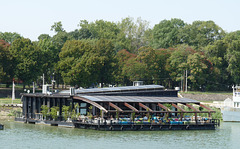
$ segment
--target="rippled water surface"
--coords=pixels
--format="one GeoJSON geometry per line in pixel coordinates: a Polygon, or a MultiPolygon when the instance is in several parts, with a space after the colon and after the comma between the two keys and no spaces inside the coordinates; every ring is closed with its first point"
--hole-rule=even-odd
{"type": "Polygon", "coordinates": [[[221,126],[217,130],[199,131],[118,131],[116,132],[104,131],[86,130],[80,129],[59,127],[42,125],[27,124],[15,122],[1,121],[0,122],[5,125],[5,129],[0,131],[0,149],[37,148],[42,149],[47,148],[56,148],[60,149],[71,148],[90,148],[90,149],[94,148],[101,149],[110,148],[114,149],[139,148],[149,149],[156,148],[177,149],[181,148],[186,149],[205,148],[212,149],[240,148],[240,123],[221,123],[221,126]]]}

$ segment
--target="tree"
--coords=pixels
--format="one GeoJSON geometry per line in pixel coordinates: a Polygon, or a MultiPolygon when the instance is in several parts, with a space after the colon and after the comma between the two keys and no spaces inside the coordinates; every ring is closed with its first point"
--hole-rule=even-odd
{"type": "Polygon", "coordinates": [[[40,75],[40,67],[38,61],[39,61],[41,56],[41,51],[28,39],[22,38],[14,41],[11,46],[10,51],[13,57],[13,61],[15,77],[20,80],[23,81],[23,86],[25,89],[25,85],[30,83],[35,80],[36,80],[36,77],[40,75]]]}
{"type": "Polygon", "coordinates": [[[240,40],[233,40],[229,45],[227,50],[226,59],[228,63],[228,65],[227,69],[230,73],[233,78],[235,83],[238,84],[240,83],[240,78],[239,73],[240,75],[240,68],[239,70],[240,66],[240,40]]]}
{"type": "Polygon", "coordinates": [[[13,77],[13,73],[12,60],[12,56],[9,49],[10,48],[10,44],[9,44],[3,40],[0,40],[0,63],[1,61],[0,66],[0,81],[3,83],[7,83],[7,88],[10,82],[11,84],[11,80],[13,77]]]}
{"type": "Polygon", "coordinates": [[[68,33],[70,37],[71,37],[76,40],[86,39],[90,39],[91,37],[91,33],[88,28],[80,28],[82,29],[77,30],[79,29],[75,29],[74,31],[68,33]]]}
{"type": "Polygon", "coordinates": [[[226,57],[228,45],[227,41],[225,39],[223,40],[218,40],[204,48],[204,51],[208,60],[210,61],[213,67],[211,68],[213,69],[211,74],[209,74],[207,81],[207,90],[226,90],[228,86],[229,85],[233,84],[231,76],[229,72],[227,71],[228,63],[226,59],[226,57]]]}
{"type": "Polygon", "coordinates": [[[176,81],[180,81],[182,79],[183,73],[186,69],[188,69],[187,63],[188,57],[191,54],[195,53],[195,52],[192,48],[187,45],[179,45],[179,46],[175,48],[175,49],[172,53],[168,60],[168,70],[170,71],[170,75],[172,79],[176,81]]]}
{"type": "Polygon", "coordinates": [[[133,81],[140,80],[148,80],[149,77],[147,72],[147,68],[146,64],[140,62],[135,59],[131,59],[127,61],[123,68],[123,72],[129,79],[129,80],[133,82],[133,81]]]}
{"type": "Polygon", "coordinates": [[[46,118],[46,117],[49,113],[49,107],[46,105],[42,105],[41,108],[42,109],[41,112],[44,118],[45,120],[46,118]]]}
{"type": "Polygon", "coordinates": [[[79,24],[80,28],[81,27],[80,31],[84,33],[85,33],[85,37],[89,37],[89,35],[91,35],[90,38],[93,39],[116,39],[117,34],[119,33],[119,29],[118,29],[116,24],[113,22],[106,21],[102,20],[96,20],[95,22],[87,23],[89,22],[85,20],[81,20],[79,24]]]}
{"type": "MultiPolygon", "coordinates": [[[[189,70],[189,68],[187,64],[188,56],[191,54],[195,53],[195,52],[192,48],[187,45],[178,45],[171,54],[167,61],[167,69],[170,73],[170,76],[173,81],[173,83],[176,82],[178,83],[179,82],[184,78],[186,70],[189,70]]],[[[183,83],[183,89],[185,89],[184,83],[183,83]]],[[[178,86],[181,84],[173,84],[178,86]]]]}
{"type": "Polygon", "coordinates": [[[15,40],[21,38],[22,38],[21,35],[15,32],[11,33],[12,32],[3,32],[5,33],[0,32],[0,39],[4,40],[10,44],[15,40]]]}
{"type": "Polygon", "coordinates": [[[47,39],[51,39],[51,36],[48,34],[42,34],[38,36],[38,37],[39,42],[41,40],[47,39]]]}
{"type": "Polygon", "coordinates": [[[196,90],[203,89],[206,87],[202,85],[205,85],[207,80],[208,76],[209,73],[207,72],[208,68],[208,62],[203,54],[203,53],[195,53],[188,56],[187,63],[189,71],[189,77],[188,77],[192,84],[192,88],[196,90]]]}
{"type": "Polygon", "coordinates": [[[69,115],[70,111],[69,113],[70,109],[70,106],[65,106],[65,104],[62,108],[62,114],[64,118],[65,122],[66,121],[70,114],[69,115]]]}
{"type": "MultiPolygon", "coordinates": [[[[47,39],[40,40],[37,44],[37,46],[40,50],[42,56],[40,58],[39,56],[38,64],[40,68],[40,73],[43,74],[44,72],[45,76],[52,76],[55,71],[55,66],[56,68],[57,63],[59,60],[59,52],[57,48],[51,41],[52,40],[45,38],[47,39]]],[[[46,82],[50,82],[49,77],[46,77],[46,82]]]]}
{"type": "Polygon", "coordinates": [[[57,33],[61,32],[65,32],[64,27],[63,29],[61,21],[57,22],[54,22],[54,25],[51,26],[51,31],[55,31],[57,33]]]}
{"type": "Polygon", "coordinates": [[[84,87],[88,87],[98,82],[103,83],[111,83],[112,79],[112,73],[115,61],[114,58],[115,54],[113,48],[113,46],[110,40],[101,39],[100,41],[92,40],[67,41],[64,45],[59,55],[60,56],[60,60],[58,64],[58,67],[65,83],[84,87]]]}
{"type": "Polygon", "coordinates": [[[182,28],[186,25],[182,20],[178,19],[174,18],[176,19],[166,20],[164,20],[160,22],[161,23],[155,25],[152,31],[153,37],[152,45],[154,49],[163,48],[167,48],[175,46],[182,43],[182,41],[179,35],[182,28]]]}
{"type": "Polygon", "coordinates": [[[212,21],[195,21],[191,24],[187,24],[183,29],[182,27],[180,35],[183,43],[187,44],[190,46],[194,46],[198,48],[207,46],[208,44],[212,44],[214,41],[222,39],[225,35],[225,33],[222,28],[217,25],[212,21]]]}
{"type": "Polygon", "coordinates": [[[50,113],[49,113],[53,119],[54,120],[56,120],[58,116],[57,114],[59,110],[59,107],[55,106],[54,106],[50,108],[50,113]]]}
{"type": "Polygon", "coordinates": [[[125,72],[123,70],[124,66],[125,68],[127,64],[130,59],[136,58],[137,55],[132,53],[131,53],[125,49],[122,50],[118,51],[118,52],[115,57],[116,57],[117,63],[118,64],[114,75],[115,80],[117,84],[122,83],[120,84],[130,85],[131,83],[125,72]]]}
{"type": "Polygon", "coordinates": [[[143,46],[147,46],[149,40],[145,33],[150,31],[149,28],[149,22],[141,19],[142,18],[137,18],[136,22],[134,22],[134,19],[129,17],[122,19],[122,21],[117,23],[117,25],[120,30],[120,31],[117,36],[116,46],[116,50],[118,51],[124,49],[128,49],[130,52],[135,53],[138,51],[136,50],[143,46]]]}

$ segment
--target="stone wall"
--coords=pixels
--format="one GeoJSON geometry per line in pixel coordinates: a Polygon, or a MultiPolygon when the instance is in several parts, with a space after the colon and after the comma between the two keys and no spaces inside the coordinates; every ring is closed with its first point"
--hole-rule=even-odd
{"type": "Polygon", "coordinates": [[[188,94],[182,93],[184,94],[179,93],[185,98],[188,98],[200,101],[223,101],[228,98],[231,98],[232,100],[232,95],[220,94],[188,94]]]}

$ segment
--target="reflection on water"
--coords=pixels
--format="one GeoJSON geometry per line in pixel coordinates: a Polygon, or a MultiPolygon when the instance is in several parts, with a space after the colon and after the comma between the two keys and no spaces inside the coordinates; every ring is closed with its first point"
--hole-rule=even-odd
{"type": "Polygon", "coordinates": [[[0,147],[5,149],[6,148],[64,148],[99,148],[97,149],[108,148],[120,149],[131,148],[180,148],[188,149],[197,148],[207,148],[211,149],[216,148],[216,149],[223,148],[233,148],[237,147],[239,143],[240,133],[240,123],[222,123],[220,128],[216,130],[200,131],[112,131],[102,131],[88,130],[69,128],[40,125],[27,124],[15,122],[0,122],[5,125],[5,130],[0,131],[0,147]]]}

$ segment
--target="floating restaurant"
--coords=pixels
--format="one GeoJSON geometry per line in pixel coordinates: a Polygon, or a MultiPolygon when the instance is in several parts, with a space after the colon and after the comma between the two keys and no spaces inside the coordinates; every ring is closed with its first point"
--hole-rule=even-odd
{"type": "Polygon", "coordinates": [[[23,106],[22,113],[18,113],[15,120],[34,124],[47,124],[55,126],[67,126],[78,128],[101,130],[120,130],[118,131],[127,130],[214,130],[219,124],[219,120],[211,118],[211,114],[215,112],[214,110],[202,104],[198,101],[186,98],[182,98],[178,97],[178,90],[168,90],[160,85],[146,85],[119,87],[103,88],[81,89],[75,89],[71,88],[68,90],[62,91],[58,93],[50,92],[48,85],[44,85],[42,93],[26,93],[22,94],[22,98],[23,106]],[[203,113],[207,113],[208,116],[204,117],[199,117],[203,113]]]}

